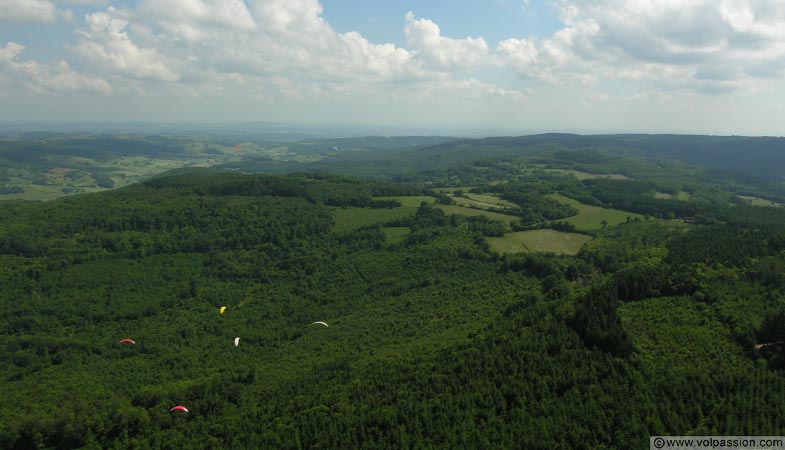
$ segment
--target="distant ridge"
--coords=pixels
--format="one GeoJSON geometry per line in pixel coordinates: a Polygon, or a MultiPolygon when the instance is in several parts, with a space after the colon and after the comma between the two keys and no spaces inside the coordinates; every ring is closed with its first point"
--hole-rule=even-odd
{"type": "Polygon", "coordinates": [[[556,147],[590,151],[598,150],[626,152],[649,157],[658,157],[686,163],[701,165],[714,169],[771,179],[781,179],[785,174],[785,137],[714,136],[702,135],[649,134],[582,135],[566,133],[545,133],[533,135],[512,137],[491,137],[479,139],[467,139],[441,144],[417,151],[419,158],[441,159],[448,158],[455,161],[466,162],[479,158],[493,158],[525,155],[556,147]]]}

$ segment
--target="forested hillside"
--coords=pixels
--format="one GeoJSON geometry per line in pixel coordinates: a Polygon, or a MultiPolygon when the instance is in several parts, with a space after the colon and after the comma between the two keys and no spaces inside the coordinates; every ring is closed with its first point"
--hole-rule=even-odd
{"type": "MultiPolygon", "coordinates": [[[[631,154],[692,164],[722,171],[780,180],[785,176],[785,154],[781,151],[785,145],[785,138],[777,137],[676,135],[625,134],[619,135],[587,135],[551,133],[547,134],[513,137],[493,137],[444,143],[431,147],[426,151],[417,151],[417,158],[422,161],[444,161],[446,153],[453,160],[464,162],[472,161],[479,156],[494,158],[517,155],[540,154],[547,151],[590,152],[602,151],[614,154],[631,154]]],[[[598,162],[597,157],[579,162],[589,163],[598,162]]]]}
{"type": "MultiPolygon", "coordinates": [[[[567,166],[523,170],[504,159],[420,174],[408,185],[321,174],[261,175],[204,170],[172,173],[120,189],[39,203],[13,201],[0,203],[0,449],[149,448],[234,449],[429,449],[433,448],[620,449],[645,448],[651,435],[779,435],[785,431],[785,208],[751,206],[712,185],[667,183],[658,179],[583,179],[554,172],[567,166]],[[485,237],[541,228],[577,231],[591,237],[575,257],[533,252],[500,254],[491,251],[485,237]],[[441,210],[464,194],[462,187],[499,199],[512,224],[441,210]],[[554,199],[558,195],[604,211],[627,211],[629,220],[589,229],[566,222],[581,211],[554,199]],[[396,217],[365,225],[336,227],[340,210],[360,214],[396,210],[396,217]],[[432,198],[405,210],[407,198],[432,198]],[[691,191],[687,200],[674,198],[686,185],[691,191]],[[169,411],[180,404],[190,412],[169,411]]],[[[591,153],[581,164],[600,166],[615,162],[591,153]]]]}

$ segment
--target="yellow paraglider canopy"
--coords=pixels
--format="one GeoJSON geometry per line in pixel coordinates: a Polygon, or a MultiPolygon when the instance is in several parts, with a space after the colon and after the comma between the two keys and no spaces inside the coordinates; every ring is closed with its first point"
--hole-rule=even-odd
{"type": "Polygon", "coordinates": [[[224,313],[227,308],[226,306],[222,306],[221,308],[220,306],[219,312],[220,314],[224,314],[224,313]]]}

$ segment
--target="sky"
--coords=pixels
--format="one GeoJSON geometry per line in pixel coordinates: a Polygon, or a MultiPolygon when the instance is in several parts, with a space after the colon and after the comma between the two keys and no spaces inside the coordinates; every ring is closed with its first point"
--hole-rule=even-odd
{"type": "Polygon", "coordinates": [[[455,130],[473,134],[523,134],[553,131],[587,133],[687,133],[785,136],[785,3],[781,0],[189,0],[0,0],[0,121],[219,123],[271,122],[304,125],[376,126],[415,130],[455,130]]]}

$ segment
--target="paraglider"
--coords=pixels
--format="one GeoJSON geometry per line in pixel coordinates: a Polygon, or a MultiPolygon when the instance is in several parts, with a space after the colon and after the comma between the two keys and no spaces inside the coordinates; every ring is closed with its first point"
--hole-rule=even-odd
{"type": "Polygon", "coordinates": [[[220,306],[219,312],[220,314],[224,314],[224,313],[227,308],[226,306],[222,306],[221,308],[220,306]]]}
{"type": "Polygon", "coordinates": [[[237,145],[235,147],[234,145],[234,150],[237,151],[241,148],[239,147],[241,146],[237,145]]]}
{"type": "Polygon", "coordinates": [[[234,340],[234,346],[237,347],[238,347],[240,339],[239,337],[235,337],[234,340]]]}
{"type": "Polygon", "coordinates": [[[169,411],[170,413],[179,411],[182,412],[189,413],[189,410],[184,406],[177,405],[179,406],[177,406],[172,407],[169,411]]]}
{"type": "Polygon", "coordinates": [[[120,339],[119,343],[126,343],[135,344],[137,343],[133,340],[129,338],[125,338],[121,340],[120,339]]]}
{"type": "Polygon", "coordinates": [[[320,324],[326,326],[324,327],[328,327],[330,326],[326,323],[322,321],[315,321],[317,322],[313,322],[312,325],[315,324],[320,324]]]}

